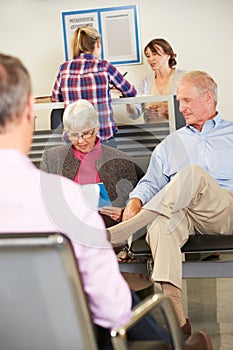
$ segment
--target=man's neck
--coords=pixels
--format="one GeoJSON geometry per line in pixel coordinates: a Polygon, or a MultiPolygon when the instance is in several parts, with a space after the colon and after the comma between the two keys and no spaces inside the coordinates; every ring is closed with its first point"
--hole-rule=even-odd
{"type": "Polygon", "coordinates": [[[196,124],[192,124],[191,126],[192,126],[196,129],[201,132],[203,128],[207,121],[211,120],[215,118],[217,114],[216,110],[214,113],[215,114],[213,114],[205,119],[204,121],[196,124]]]}
{"type": "Polygon", "coordinates": [[[24,134],[20,132],[20,128],[16,127],[16,128],[0,134],[0,149],[13,149],[17,150],[22,153],[26,155],[28,155],[28,153],[30,148],[24,134]]]}

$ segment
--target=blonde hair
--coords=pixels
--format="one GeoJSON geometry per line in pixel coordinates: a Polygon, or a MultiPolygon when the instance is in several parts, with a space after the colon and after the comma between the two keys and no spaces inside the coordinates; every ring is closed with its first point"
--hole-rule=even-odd
{"type": "Polygon", "coordinates": [[[72,40],[72,50],[73,58],[74,58],[85,52],[93,52],[96,41],[100,39],[100,37],[101,37],[99,33],[95,28],[91,27],[83,27],[75,30],[72,40]]]}
{"type": "Polygon", "coordinates": [[[93,105],[87,100],[83,99],[80,99],[68,105],[65,109],[63,116],[64,129],[67,131],[70,130],[78,131],[82,131],[94,128],[97,128],[99,125],[99,121],[97,113],[93,105]]]}

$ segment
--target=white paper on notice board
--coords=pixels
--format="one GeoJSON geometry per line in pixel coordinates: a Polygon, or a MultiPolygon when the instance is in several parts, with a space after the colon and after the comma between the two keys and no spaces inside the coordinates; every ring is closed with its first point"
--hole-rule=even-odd
{"type": "Polygon", "coordinates": [[[133,8],[126,8],[121,10],[107,11],[101,12],[101,19],[103,42],[103,50],[105,59],[111,62],[128,61],[134,62],[138,60],[137,53],[137,49],[135,19],[135,13],[133,8]]]}

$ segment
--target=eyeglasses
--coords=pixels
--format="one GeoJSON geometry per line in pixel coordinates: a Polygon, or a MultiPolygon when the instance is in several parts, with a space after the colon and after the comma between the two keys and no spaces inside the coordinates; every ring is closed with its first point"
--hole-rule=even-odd
{"type": "Polygon", "coordinates": [[[93,128],[93,129],[85,131],[81,133],[70,133],[68,130],[67,135],[71,142],[72,141],[76,141],[80,138],[84,139],[85,140],[90,139],[93,135],[95,131],[96,128],[93,128]]]}

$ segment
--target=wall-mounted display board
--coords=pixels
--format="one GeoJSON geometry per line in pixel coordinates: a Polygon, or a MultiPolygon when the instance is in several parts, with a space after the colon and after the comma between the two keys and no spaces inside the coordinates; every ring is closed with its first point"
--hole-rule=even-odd
{"type": "Polygon", "coordinates": [[[67,60],[72,58],[71,49],[71,44],[73,33],[78,27],[91,26],[97,29],[101,35],[102,45],[102,59],[106,59],[113,64],[119,65],[124,64],[137,64],[141,63],[140,40],[138,18],[138,9],[137,5],[129,5],[127,6],[123,6],[107,8],[85,10],[79,11],[62,12],[62,17],[64,41],[65,59],[67,60]]]}

